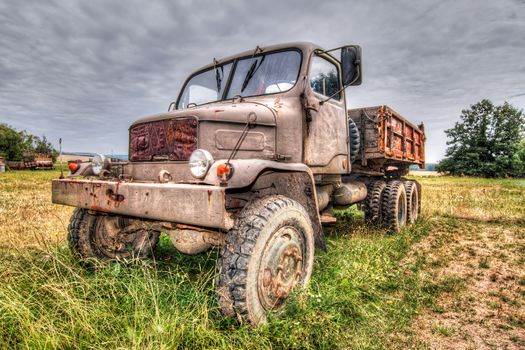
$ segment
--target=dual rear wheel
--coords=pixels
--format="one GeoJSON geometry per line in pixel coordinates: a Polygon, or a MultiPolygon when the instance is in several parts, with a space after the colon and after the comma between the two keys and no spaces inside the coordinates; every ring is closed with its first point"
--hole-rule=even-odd
{"type": "Polygon", "coordinates": [[[390,232],[399,232],[405,225],[414,223],[418,218],[420,211],[420,186],[416,181],[406,180],[391,180],[377,179],[371,181],[368,185],[368,193],[364,206],[365,218],[369,223],[384,226],[388,228],[390,232]]]}

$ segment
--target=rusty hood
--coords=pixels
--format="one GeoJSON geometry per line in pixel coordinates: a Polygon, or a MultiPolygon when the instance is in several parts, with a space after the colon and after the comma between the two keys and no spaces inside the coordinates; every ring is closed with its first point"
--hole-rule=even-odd
{"type": "MultiPolygon", "coordinates": [[[[240,123],[247,123],[247,117],[251,112],[256,113],[257,117],[256,124],[265,125],[275,125],[276,122],[274,109],[272,108],[273,98],[268,98],[267,101],[253,102],[246,99],[241,102],[223,101],[193,107],[179,110],[152,115],[136,120],[130,127],[130,129],[139,124],[166,119],[173,119],[189,117],[193,117],[199,120],[206,121],[218,121],[240,123]]],[[[262,100],[259,97],[258,101],[262,100]]]]}
{"type": "MultiPolygon", "coordinates": [[[[266,103],[245,101],[232,103],[232,101],[224,101],[215,103],[153,115],[135,121],[130,127],[129,131],[130,135],[129,151],[130,161],[151,161],[155,160],[176,161],[186,161],[195,149],[205,146],[212,154],[219,155],[209,141],[217,138],[217,129],[222,130],[222,137],[233,139],[238,138],[239,131],[245,126],[249,119],[255,119],[254,126],[250,132],[254,135],[261,135],[266,140],[274,140],[273,135],[266,135],[268,128],[274,129],[276,122],[276,115],[274,110],[266,103]]],[[[224,140],[220,142],[224,144],[224,140]]]]}

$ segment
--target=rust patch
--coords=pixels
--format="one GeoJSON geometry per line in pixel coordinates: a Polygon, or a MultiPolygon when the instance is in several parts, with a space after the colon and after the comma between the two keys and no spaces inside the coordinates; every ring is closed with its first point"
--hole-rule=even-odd
{"type": "Polygon", "coordinates": [[[196,119],[190,118],[185,119],[178,119],[154,121],[137,125],[132,128],[130,132],[130,160],[135,161],[150,161],[156,156],[163,156],[173,161],[188,160],[190,155],[197,147],[197,131],[198,123],[196,119]]]}
{"type": "Polygon", "coordinates": [[[106,195],[112,200],[116,202],[121,202],[124,200],[124,196],[122,194],[118,194],[118,193],[113,191],[112,189],[108,189],[106,192],[106,195]]]}

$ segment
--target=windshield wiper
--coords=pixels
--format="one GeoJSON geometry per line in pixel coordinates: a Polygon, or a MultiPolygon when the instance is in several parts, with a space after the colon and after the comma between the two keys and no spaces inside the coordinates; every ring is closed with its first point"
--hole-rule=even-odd
{"type": "Polygon", "coordinates": [[[250,67],[244,80],[241,89],[241,93],[245,90],[249,82],[254,75],[261,66],[266,56],[265,54],[258,63],[257,59],[255,59],[255,60],[250,67]]]}
{"type": "Polygon", "coordinates": [[[221,73],[220,74],[219,70],[216,64],[218,63],[214,57],[214,63],[215,75],[217,87],[217,92],[219,93],[221,90],[222,79],[221,75],[222,72],[222,76],[224,76],[224,67],[222,66],[220,66],[221,72],[221,73]]]}

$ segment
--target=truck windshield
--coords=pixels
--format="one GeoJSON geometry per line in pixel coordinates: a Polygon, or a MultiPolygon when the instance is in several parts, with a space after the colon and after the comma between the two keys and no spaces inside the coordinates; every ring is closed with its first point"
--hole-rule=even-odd
{"type": "Polygon", "coordinates": [[[190,104],[202,104],[222,100],[224,95],[228,99],[238,96],[252,96],[283,92],[291,89],[297,81],[301,62],[301,53],[296,50],[290,50],[276,52],[239,59],[232,74],[230,87],[226,86],[232,69],[232,62],[217,66],[197,74],[186,83],[177,105],[178,109],[186,108],[190,104]],[[227,94],[223,92],[228,88],[227,94]]]}

